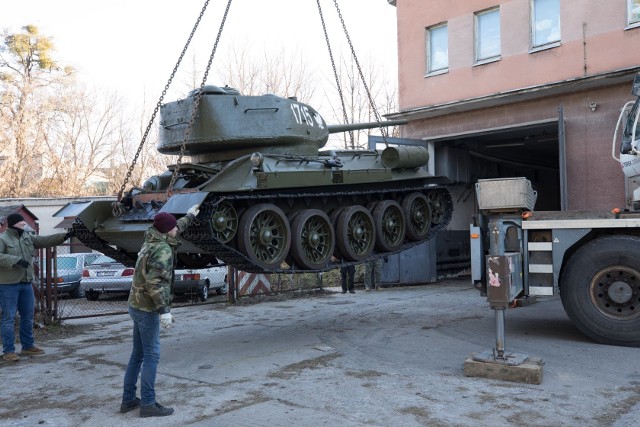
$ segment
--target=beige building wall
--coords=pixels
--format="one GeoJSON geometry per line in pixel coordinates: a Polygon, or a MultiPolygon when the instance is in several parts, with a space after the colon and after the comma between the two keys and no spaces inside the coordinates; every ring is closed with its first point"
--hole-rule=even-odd
{"type": "Polygon", "coordinates": [[[640,28],[625,29],[627,20],[627,0],[594,1],[590,0],[561,0],[561,46],[532,52],[530,37],[530,0],[493,1],[489,0],[468,0],[456,2],[437,0],[399,0],[396,7],[398,23],[399,99],[400,110],[452,102],[579,78],[640,65],[640,28]],[[501,58],[497,61],[475,66],[474,12],[500,6],[501,42],[501,58]],[[449,41],[449,68],[447,73],[426,77],[426,28],[447,21],[449,41]]]}
{"type": "Polygon", "coordinates": [[[627,0],[560,0],[561,41],[552,47],[536,50],[531,48],[531,0],[491,1],[487,0],[446,1],[442,0],[397,0],[399,81],[399,112],[389,117],[409,119],[409,124],[401,127],[401,137],[421,140],[437,140],[446,145],[445,135],[482,133],[488,129],[514,127],[541,120],[558,120],[560,107],[564,114],[566,154],[566,173],[561,179],[566,182],[567,209],[607,209],[625,206],[625,180],[619,165],[611,156],[611,144],[617,117],[625,102],[634,99],[630,93],[633,77],[640,68],[640,25],[627,26],[627,0]],[[497,60],[479,65],[475,63],[474,12],[500,6],[501,54],[497,60]],[[426,28],[444,22],[448,25],[448,47],[449,69],[442,74],[426,75],[426,28]]]}

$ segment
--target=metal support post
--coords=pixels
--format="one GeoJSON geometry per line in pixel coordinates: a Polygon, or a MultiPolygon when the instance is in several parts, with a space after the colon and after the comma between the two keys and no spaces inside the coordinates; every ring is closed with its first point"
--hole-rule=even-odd
{"type": "Polygon", "coordinates": [[[495,314],[496,338],[496,346],[494,350],[494,358],[499,359],[505,360],[505,308],[501,307],[499,308],[494,308],[495,314]]]}
{"type": "Polygon", "coordinates": [[[496,338],[495,349],[484,351],[474,356],[472,360],[495,363],[512,366],[519,365],[527,361],[528,356],[520,354],[507,353],[505,343],[505,312],[516,296],[522,292],[522,251],[522,233],[520,223],[516,218],[498,218],[490,219],[489,227],[491,231],[490,250],[486,260],[487,278],[487,299],[495,313],[495,334],[496,338]],[[514,227],[517,233],[518,247],[521,251],[506,251],[514,246],[513,242],[506,244],[507,237],[510,227],[514,227]]]}
{"type": "Polygon", "coordinates": [[[229,301],[231,304],[235,304],[237,300],[237,270],[233,267],[229,267],[228,272],[228,283],[229,301]]]}

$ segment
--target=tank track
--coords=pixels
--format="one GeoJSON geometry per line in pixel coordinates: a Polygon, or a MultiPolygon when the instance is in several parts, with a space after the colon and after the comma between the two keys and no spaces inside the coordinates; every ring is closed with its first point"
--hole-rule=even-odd
{"type": "Polygon", "coordinates": [[[100,238],[90,230],[86,226],[80,219],[76,218],[72,227],[76,234],[76,238],[81,241],[83,245],[93,250],[95,250],[104,254],[127,266],[134,266],[135,262],[135,259],[131,258],[127,253],[114,248],[107,242],[100,238]]]}
{"type": "MultiPolygon", "coordinates": [[[[303,193],[270,193],[252,194],[220,195],[212,194],[201,204],[199,215],[181,236],[206,252],[214,254],[217,258],[242,271],[254,273],[303,273],[325,271],[343,266],[359,264],[363,261],[339,261],[331,262],[324,270],[317,270],[299,269],[295,266],[285,269],[266,270],[255,264],[246,256],[232,247],[220,242],[214,238],[211,223],[206,219],[210,218],[217,204],[223,201],[254,200],[258,201],[280,199],[285,198],[328,197],[348,196],[352,194],[364,195],[369,194],[380,194],[379,190],[360,190],[356,192],[325,192],[303,193]]],[[[425,239],[413,242],[407,242],[392,252],[373,253],[369,260],[380,258],[401,252],[435,237],[436,233],[447,226],[452,216],[453,208],[451,196],[448,189],[441,187],[410,186],[406,187],[393,189],[393,192],[427,191],[439,194],[445,202],[442,219],[439,224],[431,227],[425,239]]]]}
{"type": "MultiPolygon", "coordinates": [[[[252,273],[283,273],[287,274],[325,271],[343,266],[359,264],[363,261],[333,261],[323,270],[298,269],[295,265],[287,269],[281,269],[267,270],[255,264],[246,256],[234,248],[218,241],[214,238],[211,223],[207,219],[211,217],[217,204],[226,201],[235,201],[248,200],[263,201],[287,198],[308,198],[349,196],[353,194],[363,195],[372,194],[379,194],[380,190],[360,190],[356,192],[275,193],[245,194],[228,195],[212,194],[201,204],[198,217],[194,220],[181,237],[197,246],[205,252],[213,254],[227,265],[231,265],[239,270],[252,273]]],[[[392,192],[409,192],[414,191],[434,193],[438,194],[445,202],[442,219],[437,225],[431,227],[425,239],[413,242],[406,242],[396,250],[391,252],[374,252],[368,260],[381,258],[401,252],[431,239],[450,222],[453,210],[452,198],[448,190],[442,187],[409,186],[401,188],[395,188],[392,192]]],[[[73,225],[77,237],[85,246],[102,253],[128,266],[135,265],[135,259],[125,252],[114,248],[107,242],[97,236],[80,220],[76,219],[73,225]]]]}

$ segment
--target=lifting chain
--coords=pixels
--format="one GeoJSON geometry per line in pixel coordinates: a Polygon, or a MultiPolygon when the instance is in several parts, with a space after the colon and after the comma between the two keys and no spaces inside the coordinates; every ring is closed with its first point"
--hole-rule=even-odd
{"type": "Polygon", "coordinates": [[[200,12],[200,13],[184,47],[177,61],[156,105],[149,123],[144,133],[133,160],[128,170],[123,183],[117,195],[117,201],[113,204],[114,215],[119,217],[122,213],[122,208],[120,204],[124,190],[131,176],[140,154],[145,143],[156,116],[162,104],[162,102],[173,80],[180,64],[189,46],[209,3],[210,0],[206,0],[204,5],[200,12]]]}
{"type": "Polygon", "coordinates": [[[203,77],[199,90],[194,95],[194,103],[190,119],[187,127],[185,133],[178,158],[169,184],[167,190],[167,196],[171,197],[174,185],[179,172],[187,141],[189,137],[199,109],[199,105],[203,94],[203,89],[207,80],[210,70],[227,17],[232,1],[233,0],[228,0],[223,17],[221,21],[215,41],[203,77]]]}
{"type": "MultiPolygon", "coordinates": [[[[348,125],[349,121],[347,114],[346,106],[345,106],[343,93],[333,55],[330,43],[330,40],[328,35],[320,2],[320,0],[317,0],[317,4],[319,13],[328,50],[333,70],[337,88],[339,95],[342,108],[344,123],[348,125]]],[[[354,143],[354,132],[349,130],[350,142],[350,146],[353,150],[355,148],[354,143]]]]}
{"type": "MultiPolygon", "coordinates": [[[[120,216],[123,211],[121,200],[125,189],[134,169],[155,119],[170,86],[206,10],[210,0],[206,0],[184,47],[155,107],[148,125],[145,130],[144,134],[117,196],[117,200],[113,205],[113,212],[115,216],[120,216]]],[[[194,95],[194,103],[192,112],[172,175],[167,191],[167,197],[171,196],[181,165],[186,147],[186,143],[190,135],[199,107],[204,88],[228,13],[232,0],[228,1],[207,65],[199,90],[194,95]]],[[[385,145],[387,145],[387,131],[382,125],[382,120],[374,103],[350,38],[337,1],[333,0],[344,32],[350,47],[351,52],[367,95],[371,107],[380,128],[385,145]]],[[[342,91],[321,7],[320,0],[317,1],[319,12],[337,86],[342,106],[345,123],[348,123],[348,119],[342,91]]],[[[351,146],[354,147],[354,140],[353,131],[350,131],[351,146]]]]}
{"type": "MultiPolygon", "coordinates": [[[[339,18],[353,58],[357,67],[360,78],[367,95],[370,106],[374,114],[376,122],[379,124],[379,127],[385,146],[388,146],[387,138],[388,134],[386,128],[382,126],[382,119],[374,102],[367,84],[347,29],[340,9],[337,0],[333,0],[339,18]]],[[[317,0],[318,6],[327,43],[337,85],[342,104],[344,114],[346,119],[346,110],[343,99],[343,95],[341,90],[341,86],[338,78],[335,63],[332,55],[328,37],[320,5],[320,0],[317,0]]],[[[351,133],[351,143],[353,148],[353,133],[351,133]]]]}

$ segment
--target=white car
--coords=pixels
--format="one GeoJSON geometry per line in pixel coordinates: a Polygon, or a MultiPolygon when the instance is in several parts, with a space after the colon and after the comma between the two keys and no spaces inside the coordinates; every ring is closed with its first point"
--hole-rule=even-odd
{"type": "Polygon", "coordinates": [[[215,291],[219,296],[227,292],[227,266],[220,266],[202,269],[181,269],[175,271],[175,275],[174,284],[172,288],[172,293],[177,296],[187,295],[196,296],[204,302],[208,297],[209,291],[215,291]]]}
{"type": "MultiPolygon", "coordinates": [[[[81,283],[82,291],[88,300],[94,301],[98,299],[100,294],[109,294],[128,293],[131,288],[134,272],[133,268],[127,267],[111,258],[103,255],[97,259],[83,270],[81,283]]],[[[193,299],[197,298],[203,301],[207,300],[210,291],[214,291],[219,295],[225,294],[227,290],[227,266],[219,266],[202,269],[184,269],[176,270],[172,289],[172,293],[177,296],[189,296],[193,299]]]]}

